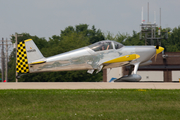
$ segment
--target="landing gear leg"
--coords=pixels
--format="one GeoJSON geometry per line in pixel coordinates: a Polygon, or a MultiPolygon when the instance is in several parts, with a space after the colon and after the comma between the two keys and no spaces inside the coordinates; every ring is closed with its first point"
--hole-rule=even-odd
{"type": "Polygon", "coordinates": [[[134,66],[135,66],[134,69],[133,74],[137,74],[138,66],[139,68],[139,63],[135,63],[134,66]]]}
{"type": "Polygon", "coordinates": [[[141,80],[141,76],[139,75],[137,75],[137,71],[140,63],[134,63],[136,64],[129,66],[131,67],[129,71],[129,74],[122,77],[118,79],[114,80],[114,82],[124,82],[122,81],[129,82],[137,82],[141,80]],[[133,74],[131,74],[132,72],[133,71],[133,74]],[[134,67],[134,72],[133,69],[134,67]]]}

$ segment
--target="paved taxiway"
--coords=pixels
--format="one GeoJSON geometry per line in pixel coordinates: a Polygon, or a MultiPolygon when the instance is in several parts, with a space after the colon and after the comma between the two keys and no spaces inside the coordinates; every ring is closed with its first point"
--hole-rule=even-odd
{"type": "Polygon", "coordinates": [[[125,82],[113,83],[95,82],[22,82],[14,83],[10,82],[12,83],[0,83],[0,89],[180,89],[180,83],[170,83],[168,82],[164,83],[144,82],[125,82]]]}

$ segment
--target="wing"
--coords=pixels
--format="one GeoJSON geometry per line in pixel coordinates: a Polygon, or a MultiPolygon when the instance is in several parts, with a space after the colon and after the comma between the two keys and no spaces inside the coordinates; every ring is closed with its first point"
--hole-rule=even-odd
{"type": "Polygon", "coordinates": [[[124,65],[128,63],[133,60],[138,59],[140,56],[137,54],[131,54],[129,55],[123,56],[110,60],[103,63],[102,63],[104,67],[104,68],[108,68],[119,67],[124,65]]]}
{"type": "Polygon", "coordinates": [[[113,63],[122,62],[131,61],[135,59],[138,59],[140,56],[137,54],[130,54],[132,55],[128,55],[116,58],[105,62],[103,63],[113,63]]]}

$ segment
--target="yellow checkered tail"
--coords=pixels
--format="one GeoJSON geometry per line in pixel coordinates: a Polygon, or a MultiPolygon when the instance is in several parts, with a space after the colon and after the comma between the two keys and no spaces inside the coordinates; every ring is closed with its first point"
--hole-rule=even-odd
{"type": "Polygon", "coordinates": [[[24,40],[23,42],[19,42],[19,44],[17,46],[17,56],[16,67],[16,71],[19,73],[29,73],[29,69],[27,55],[26,48],[24,40]]]}

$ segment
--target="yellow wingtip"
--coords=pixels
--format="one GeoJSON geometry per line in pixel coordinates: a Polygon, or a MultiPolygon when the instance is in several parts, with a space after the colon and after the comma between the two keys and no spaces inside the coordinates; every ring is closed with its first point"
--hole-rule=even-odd
{"type": "Polygon", "coordinates": [[[136,59],[140,58],[140,55],[136,54],[136,59]]]}

